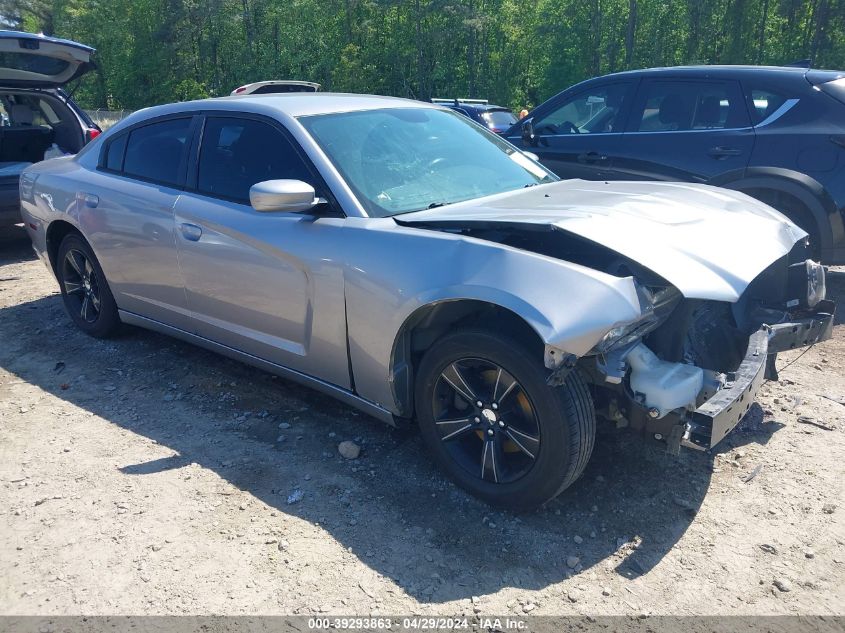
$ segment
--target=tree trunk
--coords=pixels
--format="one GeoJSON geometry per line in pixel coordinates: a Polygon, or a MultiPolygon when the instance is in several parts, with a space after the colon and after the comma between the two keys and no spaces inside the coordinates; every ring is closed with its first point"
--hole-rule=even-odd
{"type": "Polygon", "coordinates": [[[636,29],[637,23],[637,11],[638,9],[637,0],[629,0],[629,12],[625,40],[625,68],[628,69],[632,68],[636,29]]]}
{"type": "Polygon", "coordinates": [[[814,65],[823,46],[825,38],[824,26],[827,22],[828,4],[828,0],[819,0],[815,13],[815,27],[809,57],[814,65]]]}
{"type": "Polygon", "coordinates": [[[762,15],[758,35],[758,45],[757,58],[756,62],[758,65],[763,63],[764,57],[766,25],[768,20],[769,4],[769,0],[763,0],[762,15]]]}

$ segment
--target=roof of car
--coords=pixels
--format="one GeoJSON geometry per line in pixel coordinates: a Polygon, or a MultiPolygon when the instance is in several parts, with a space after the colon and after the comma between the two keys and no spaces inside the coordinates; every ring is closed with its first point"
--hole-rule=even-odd
{"type": "Polygon", "coordinates": [[[481,111],[510,111],[507,107],[491,104],[466,102],[458,101],[457,103],[453,102],[448,103],[444,102],[435,103],[434,105],[439,105],[451,108],[471,109],[481,111]]]}
{"type": "Polygon", "coordinates": [[[259,113],[283,112],[294,117],[385,108],[438,108],[439,106],[409,99],[371,95],[321,92],[253,94],[230,96],[167,104],[138,111],[145,118],[189,111],[216,110],[248,111],[259,113]]]}
{"type": "Polygon", "coordinates": [[[697,65],[691,66],[659,67],[629,70],[593,78],[598,79],[612,77],[622,77],[629,76],[633,77],[670,75],[675,76],[707,76],[727,78],[732,77],[744,77],[750,74],[757,75],[800,77],[810,73],[816,73],[823,72],[835,74],[839,74],[843,71],[823,71],[819,69],[810,69],[800,66],[765,66],[743,65],[697,65]]]}

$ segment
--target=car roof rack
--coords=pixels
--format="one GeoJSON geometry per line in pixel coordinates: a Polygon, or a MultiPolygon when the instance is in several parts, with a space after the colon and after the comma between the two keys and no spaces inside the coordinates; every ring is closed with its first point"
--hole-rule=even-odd
{"type": "Polygon", "coordinates": [[[447,103],[456,105],[465,104],[489,105],[489,100],[485,99],[452,98],[432,98],[431,103],[445,104],[447,103]]]}

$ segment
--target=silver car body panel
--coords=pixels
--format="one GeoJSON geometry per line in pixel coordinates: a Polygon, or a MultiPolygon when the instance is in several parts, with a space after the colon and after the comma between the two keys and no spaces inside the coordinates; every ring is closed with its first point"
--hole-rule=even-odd
{"type": "Polygon", "coordinates": [[[398,338],[417,312],[450,301],[473,300],[497,305],[521,317],[552,348],[578,357],[587,353],[611,328],[640,318],[641,310],[634,279],[612,276],[581,265],[471,237],[410,225],[446,219],[546,224],[587,237],[636,260],[677,285],[686,295],[734,301],[755,275],[783,254],[804,234],[777,213],[743,195],[694,185],[678,187],[654,183],[556,183],[393,218],[369,218],[332,164],[295,118],[302,115],[387,107],[437,107],[399,99],[367,96],[294,93],[216,99],[157,107],[135,113],[84,148],[76,157],[35,164],[23,174],[27,183],[35,182],[31,195],[22,197],[23,210],[36,251],[49,264],[46,230],[57,219],[72,224],[87,238],[101,263],[124,320],[179,336],[330,392],[376,416],[409,415],[393,388],[394,354],[398,338]],[[283,124],[313,162],[347,217],[317,217],[292,213],[259,213],[247,206],[134,180],[96,169],[102,143],[129,126],[158,116],[190,112],[226,112],[265,115],[283,124]],[[726,220],[761,238],[755,251],[716,225],[726,220]]]}

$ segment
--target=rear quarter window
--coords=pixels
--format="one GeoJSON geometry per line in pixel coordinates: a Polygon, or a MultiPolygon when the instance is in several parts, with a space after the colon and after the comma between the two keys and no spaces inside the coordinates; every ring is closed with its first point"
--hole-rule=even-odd
{"type": "Polygon", "coordinates": [[[128,134],[122,134],[110,142],[106,148],[103,163],[103,167],[111,171],[121,171],[123,167],[123,160],[128,139],[128,134]]]}
{"type": "Polygon", "coordinates": [[[750,105],[749,109],[751,114],[753,124],[756,125],[772,118],[775,114],[784,109],[790,99],[790,95],[784,91],[766,88],[759,88],[751,86],[749,95],[750,105]]]}

